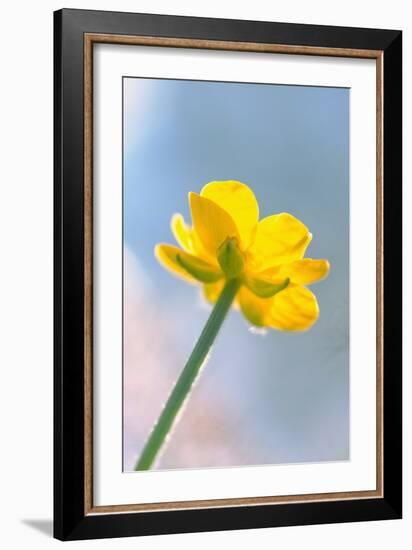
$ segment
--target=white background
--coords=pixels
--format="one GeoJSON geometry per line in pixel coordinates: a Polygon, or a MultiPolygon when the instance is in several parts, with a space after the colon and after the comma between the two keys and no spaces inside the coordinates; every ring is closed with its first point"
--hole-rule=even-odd
{"type": "Polygon", "coordinates": [[[376,293],[375,277],[376,253],[370,243],[375,239],[376,181],[375,159],[376,151],[376,64],[374,60],[281,55],[258,53],[215,52],[100,44],[94,50],[94,176],[95,180],[94,255],[95,324],[94,383],[94,501],[95,505],[124,504],[261,496],[339,492],[376,489],[376,414],[376,326],[374,322],[376,293]],[[242,81],[247,73],[249,81],[316,85],[343,86],[350,88],[350,310],[350,460],[340,462],[246,467],[144,472],[122,474],[122,365],[123,337],[121,329],[123,312],[122,293],[122,185],[112,185],[122,179],[122,75],[130,75],[236,81],[242,81]]]}
{"type": "MultiPolygon", "coordinates": [[[[0,288],[0,360],[2,380],[0,386],[1,449],[0,458],[0,501],[1,543],[4,548],[47,548],[60,544],[50,538],[52,505],[52,10],[62,7],[59,2],[45,0],[40,3],[23,1],[2,6],[2,84],[0,88],[1,153],[0,176],[1,283],[0,288]]],[[[407,32],[412,26],[407,2],[394,0],[389,4],[353,0],[337,3],[316,0],[279,3],[257,0],[253,2],[172,0],[122,1],[90,0],[86,3],[72,2],[64,7],[72,7],[248,19],[404,29],[405,78],[404,97],[409,95],[411,73],[409,63],[410,46],[407,32]]],[[[409,549],[412,533],[411,475],[405,470],[405,519],[401,521],[184,535],[71,543],[70,547],[173,549],[221,547],[235,545],[275,548],[338,549],[367,544],[378,550],[390,547],[409,549]]],[[[409,400],[410,376],[405,368],[405,465],[410,462],[412,443],[410,424],[412,408],[409,400]]],[[[409,333],[412,302],[409,289],[405,289],[406,320],[404,334],[409,333]]],[[[405,254],[410,242],[412,223],[405,220],[405,254]]],[[[405,183],[409,178],[408,142],[405,138],[405,183]]],[[[410,212],[412,205],[411,193],[406,187],[404,212],[410,212]]],[[[412,123],[409,109],[405,109],[405,137],[412,123]]],[[[406,342],[405,366],[411,363],[411,345],[406,342]]],[[[405,261],[405,280],[411,279],[412,263],[405,261]]]]}

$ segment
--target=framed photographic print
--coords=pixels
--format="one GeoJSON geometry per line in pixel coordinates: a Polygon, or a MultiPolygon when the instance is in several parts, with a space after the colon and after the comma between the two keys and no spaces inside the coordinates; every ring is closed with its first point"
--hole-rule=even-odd
{"type": "Polygon", "coordinates": [[[401,518],[401,438],[401,98],[401,31],[397,31],[63,9],[55,13],[55,534],[63,540],[401,518]]]}

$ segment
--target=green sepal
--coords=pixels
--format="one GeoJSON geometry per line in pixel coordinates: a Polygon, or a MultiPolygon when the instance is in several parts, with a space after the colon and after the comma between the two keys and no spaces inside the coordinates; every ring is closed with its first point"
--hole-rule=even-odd
{"type": "Polygon", "coordinates": [[[177,254],[176,259],[180,266],[186,270],[189,274],[199,281],[205,283],[212,283],[217,281],[222,278],[222,273],[212,266],[201,260],[193,256],[185,255],[181,254],[177,254]]]}
{"type": "Polygon", "coordinates": [[[229,279],[238,277],[243,272],[244,266],[244,258],[242,253],[239,248],[237,238],[229,237],[224,242],[218,249],[218,256],[217,258],[220,266],[225,274],[229,279]]]}
{"type": "Polygon", "coordinates": [[[253,278],[246,278],[245,281],[246,286],[255,294],[259,297],[264,298],[269,298],[275,296],[279,292],[285,289],[289,285],[290,279],[286,278],[283,282],[276,284],[263,279],[253,278]]]}

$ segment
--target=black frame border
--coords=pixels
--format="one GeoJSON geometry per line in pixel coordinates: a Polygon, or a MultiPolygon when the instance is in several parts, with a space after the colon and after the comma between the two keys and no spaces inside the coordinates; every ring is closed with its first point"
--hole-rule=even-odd
{"type": "Polygon", "coordinates": [[[61,540],[69,540],[222,530],[390,519],[400,519],[402,512],[402,37],[401,31],[203,18],[67,9],[54,12],[54,299],[54,536],[61,540]],[[384,260],[384,397],[383,442],[384,462],[384,498],[239,506],[216,508],[84,515],[85,478],[84,469],[84,219],[84,39],[85,33],[132,35],[336,48],[379,50],[383,52],[383,110],[384,222],[383,226],[384,260]]]}

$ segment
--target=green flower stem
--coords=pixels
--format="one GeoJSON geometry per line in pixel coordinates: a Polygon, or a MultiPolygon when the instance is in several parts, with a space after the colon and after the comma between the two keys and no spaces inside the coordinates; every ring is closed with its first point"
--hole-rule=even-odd
{"type": "Polygon", "coordinates": [[[242,282],[237,279],[232,279],[227,281],[193,350],[181,374],[176,383],[160,416],[151,433],[135,466],[134,470],[147,470],[151,468],[160,450],[172,428],[174,422],[182,406],[189,395],[191,389],[211,348],[242,282]]]}

